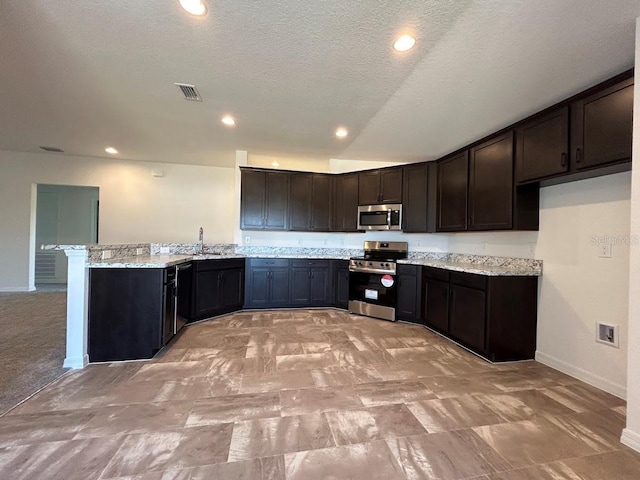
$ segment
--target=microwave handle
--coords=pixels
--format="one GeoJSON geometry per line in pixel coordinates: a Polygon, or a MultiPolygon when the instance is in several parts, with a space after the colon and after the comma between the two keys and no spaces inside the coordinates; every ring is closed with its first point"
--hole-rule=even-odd
{"type": "Polygon", "coordinates": [[[388,210],[387,211],[387,224],[389,227],[391,226],[392,210],[390,209],[388,210]]]}

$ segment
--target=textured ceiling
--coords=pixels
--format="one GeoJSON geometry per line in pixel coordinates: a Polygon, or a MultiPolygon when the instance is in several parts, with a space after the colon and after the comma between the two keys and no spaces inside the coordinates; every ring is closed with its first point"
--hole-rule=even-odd
{"type": "Polygon", "coordinates": [[[408,0],[382,1],[284,0],[256,1],[208,0],[209,14],[201,20],[183,13],[176,0],[81,2],[75,0],[1,0],[0,5],[0,150],[38,151],[38,145],[57,146],[74,155],[104,156],[104,146],[115,145],[127,159],[232,166],[236,148],[260,154],[407,161],[437,157],[633,65],[634,19],[640,15],[640,1],[548,0],[408,0]],[[412,51],[400,55],[389,47],[394,37],[405,30],[415,33],[419,42],[412,51]],[[202,103],[184,101],[174,82],[195,83],[204,99],[202,103]],[[218,119],[227,112],[239,119],[235,129],[225,128],[218,119]],[[351,134],[343,141],[332,136],[337,125],[347,125],[351,134]]]}

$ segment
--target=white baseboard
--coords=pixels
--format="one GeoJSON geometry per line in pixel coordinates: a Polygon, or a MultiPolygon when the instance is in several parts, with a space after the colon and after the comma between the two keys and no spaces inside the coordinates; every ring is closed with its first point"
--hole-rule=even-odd
{"type": "Polygon", "coordinates": [[[636,433],[632,431],[627,428],[624,428],[621,437],[620,441],[625,445],[639,452],[640,452],[640,434],[636,433]]]}
{"type": "Polygon", "coordinates": [[[36,290],[36,288],[34,287],[0,287],[0,293],[12,293],[31,292],[36,290]]]}
{"type": "Polygon", "coordinates": [[[626,399],[626,386],[615,383],[603,377],[601,377],[581,368],[575,366],[539,351],[536,351],[535,358],[537,361],[587,383],[622,399],[626,399]]]}
{"type": "Polygon", "coordinates": [[[88,365],[89,361],[88,359],[88,355],[84,355],[83,357],[75,357],[71,358],[69,357],[65,358],[63,365],[64,368],[81,369],[88,365]]]}

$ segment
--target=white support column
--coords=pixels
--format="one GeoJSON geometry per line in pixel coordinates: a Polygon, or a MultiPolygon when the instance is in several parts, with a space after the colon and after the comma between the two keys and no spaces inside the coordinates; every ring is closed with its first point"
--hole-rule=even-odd
{"type": "MultiPolygon", "coordinates": [[[[640,243],[640,189],[640,82],[635,82],[634,93],[634,108],[633,131],[631,206],[630,232],[631,236],[630,249],[629,296],[628,343],[627,370],[627,420],[626,427],[622,433],[621,442],[635,450],[640,451],[640,243]]],[[[640,65],[640,17],[636,21],[636,37],[635,64],[640,65]]]]}
{"type": "Polygon", "coordinates": [[[89,270],[87,266],[88,253],[86,249],[64,249],[68,259],[67,311],[66,357],[63,366],[78,369],[84,368],[88,363],[88,304],[89,270]]]}

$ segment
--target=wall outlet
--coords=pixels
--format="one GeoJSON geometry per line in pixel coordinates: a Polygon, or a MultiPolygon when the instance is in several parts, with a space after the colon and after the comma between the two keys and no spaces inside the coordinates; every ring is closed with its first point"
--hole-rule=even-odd
{"type": "Polygon", "coordinates": [[[529,253],[534,254],[535,254],[536,245],[537,244],[532,242],[528,244],[529,246],[529,253]]]}
{"type": "Polygon", "coordinates": [[[145,249],[143,248],[137,248],[136,251],[136,255],[143,255],[145,253],[145,249]]]}
{"type": "Polygon", "coordinates": [[[166,247],[160,247],[160,254],[169,254],[170,252],[170,247],[164,246],[166,247]]]}
{"type": "Polygon", "coordinates": [[[612,256],[612,245],[610,244],[605,244],[601,245],[598,245],[598,256],[601,258],[611,258],[612,256]]]}
{"type": "Polygon", "coordinates": [[[613,325],[597,322],[596,325],[596,342],[605,344],[619,348],[619,337],[618,332],[619,328],[618,325],[613,325]]]}
{"type": "Polygon", "coordinates": [[[250,244],[251,242],[251,237],[249,236],[245,236],[244,243],[246,244],[250,244]]]}
{"type": "Polygon", "coordinates": [[[104,260],[112,258],[112,251],[110,250],[103,250],[102,253],[102,259],[104,260]]]}

